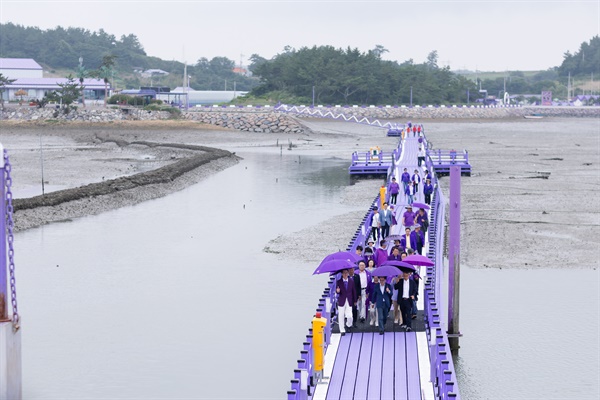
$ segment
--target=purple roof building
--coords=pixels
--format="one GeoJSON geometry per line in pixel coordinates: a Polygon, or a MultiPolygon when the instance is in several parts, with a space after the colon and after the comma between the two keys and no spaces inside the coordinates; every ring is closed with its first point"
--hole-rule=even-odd
{"type": "Polygon", "coordinates": [[[0,58],[0,73],[7,77],[12,79],[19,78],[43,78],[43,69],[34,59],[10,58],[0,58]]]}

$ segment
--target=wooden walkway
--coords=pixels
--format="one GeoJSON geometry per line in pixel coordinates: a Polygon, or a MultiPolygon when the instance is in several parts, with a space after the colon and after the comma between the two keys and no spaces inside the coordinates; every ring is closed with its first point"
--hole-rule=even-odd
{"type": "MultiPolygon", "coordinates": [[[[329,400],[372,399],[393,399],[414,400],[421,399],[421,385],[419,371],[417,340],[415,332],[387,332],[382,335],[375,333],[357,333],[347,334],[341,338],[329,382],[325,399],[329,400]]],[[[315,398],[321,397],[315,393],[315,398]]]]}

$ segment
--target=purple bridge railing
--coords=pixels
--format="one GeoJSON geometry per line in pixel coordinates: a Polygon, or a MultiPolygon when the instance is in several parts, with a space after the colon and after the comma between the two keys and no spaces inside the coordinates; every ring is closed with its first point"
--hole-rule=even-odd
{"type": "MultiPolygon", "coordinates": [[[[436,399],[442,400],[451,399],[460,399],[457,379],[446,330],[440,316],[442,311],[441,306],[443,267],[444,257],[443,253],[445,214],[446,201],[438,182],[438,175],[433,168],[434,164],[429,153],[426,158],[426,167],[432,174],[432,183],[434,187],[431,204],[430,217],[431,222],[428,229],[429,245],[427,256],[436,264],[432,267],[427,267],[427,271],[424,289],[424,308],[426,332],[429,344],[430,377],[436,399]]],[[[311,400],[317,382],[313,381],[312,356],[312,329],[309,328],[294,373],[294,377],[291,381],[291,389],[287,393],[287,400],[311,400]]],[[[323,318],[327,319],[325,330],[325,354],[330,343],[332,323],[335,323],[336,301],[335,286],[336,276],[331,276],[320,298],[315,312],[321,312],[323,318]]],[[[354,253],[358,245],[364,246],[371,232],[369,225],[373,214],[373,207],[379,205],[380,198],[379,194],[374,200],[362,219],[346,249],[354,253]]],[[[394,165],[388,169],[388,184],[394,170],[394,165]]],[[[401,152],[401,141],[397,150],[401,152]]],[[[385,200],[389,200],[388,193],[385,200]]]]}

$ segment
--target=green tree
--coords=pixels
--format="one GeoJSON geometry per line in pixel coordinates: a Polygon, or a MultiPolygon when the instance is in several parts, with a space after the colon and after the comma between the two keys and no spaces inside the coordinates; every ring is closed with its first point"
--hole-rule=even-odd
{"type": "Polygon", "coordinates": [[[114,75],[114,69],[116,61],[116,55],[106,55],[102,57],[102,62],[98,69],[94,71],[93,75],[104,81],[105,87],[104,106],[107,107],[108,93],[108,87],[110,80],[114,75]]]}
{"type": "Polygon", "coordinates": [[[81,95],[83,88],[72,75],[68,75],[66,83],[59,83],[58,85],[61,89],[48,93],[42,101],[44,105],[49,101],[55,101],[59,103],[63,113],[68,114],[71,110],[75,110],[77,107],[73,105],[81,95]]]}
{"type": "Polygon", "coordinates": [[[9,85],[15,81],[17,80],[15,79],[10,79],[7,77],[0,73],[0,101],[1,109],[4,110],[4,101],[3,94],[6,88],[6,85],[9,85]]]}
{"type": "Polygon", "coordinates": [[[77,77],[80,83],[81,88],[82,88],[81,92],[81,96],[82,106],[85,107],[85,97],[83,87],[84,89],[84,80],[89,76],[89,72],[83,65],[79,65],[77,69],[77,77]]]}

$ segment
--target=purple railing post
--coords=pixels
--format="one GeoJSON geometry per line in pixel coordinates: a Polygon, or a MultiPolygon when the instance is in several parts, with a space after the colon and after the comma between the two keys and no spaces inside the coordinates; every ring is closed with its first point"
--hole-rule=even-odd
{"type": "Polygon", "coordinates": [[[460,209],[461,187],[461,166],[451,166],[450,171],[449,218],[449,241],[448,256],[449,262],[448,321],[449,344],[452,352],[457,354],[459,346],[458,340],[459,334],[459,308],[460,276],[460,209]]]}
{"type": "Polygon", "coordinates": [[[4,151],[3,147],[0,143],[0,321],[8,321],[8,306],[7,273],[7,256],[6,247],[7,243],[6,238],[6,189],[5,174],[4,151]]]}

